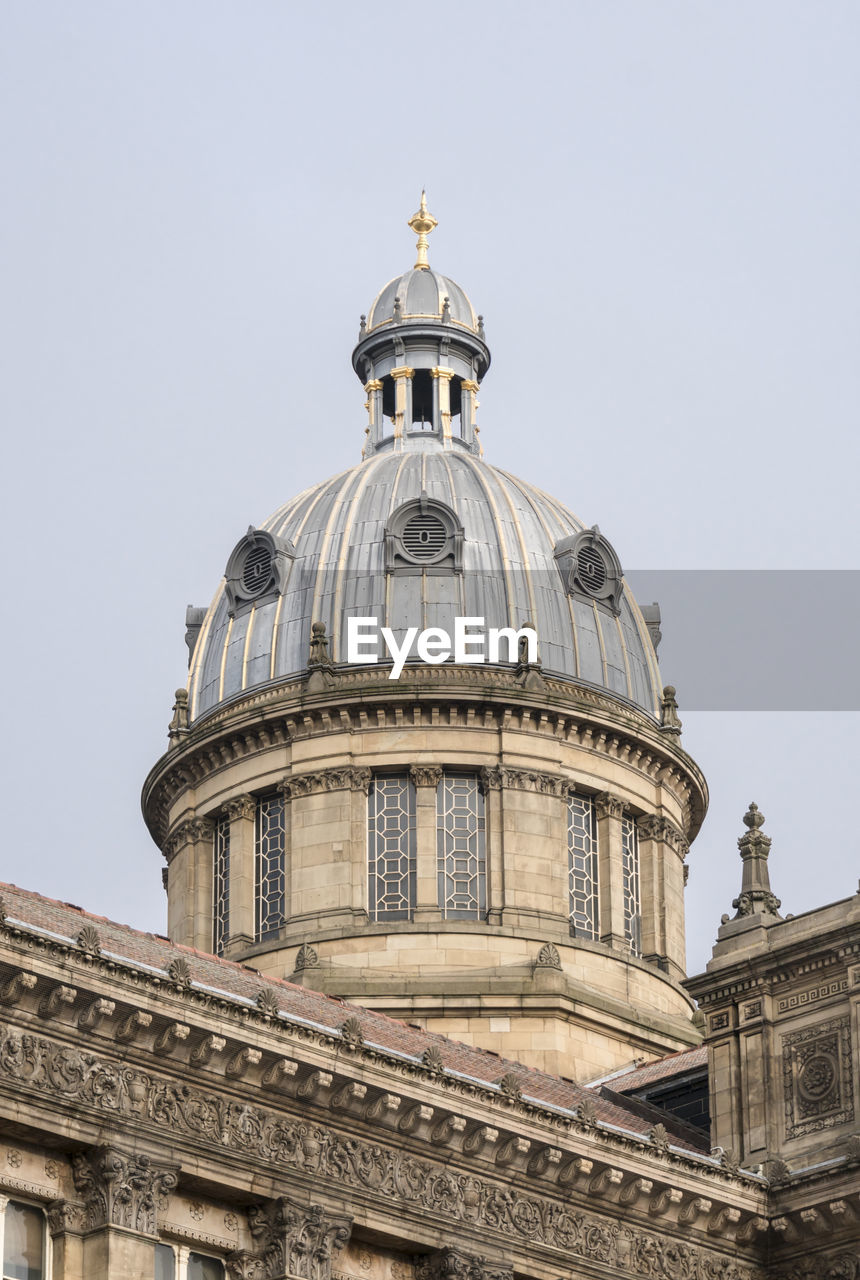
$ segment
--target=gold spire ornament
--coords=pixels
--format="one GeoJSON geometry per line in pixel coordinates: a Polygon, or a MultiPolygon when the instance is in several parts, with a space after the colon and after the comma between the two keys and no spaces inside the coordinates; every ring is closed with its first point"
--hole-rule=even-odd
{"type": "Polygon", "coordinates": [[[429,269],[428,254],[428,236],[438,224],[436,219],[428,212],[426,202],[426,192],[422,189],[420,208],[408,222],[408,225],[418,237],[417,250],[417,258],[414,265],[415,269],[429,269]]]}

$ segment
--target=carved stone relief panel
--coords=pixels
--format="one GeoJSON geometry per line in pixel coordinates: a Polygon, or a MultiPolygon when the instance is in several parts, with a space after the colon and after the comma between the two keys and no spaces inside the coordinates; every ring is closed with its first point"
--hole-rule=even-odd
{"type": "Polygon", "coordinates": [[[790,1139],[853,1121],[854,1109],[851,1079],[852,1054],[849,1016],[832,1019],[785,1034],[782,1038],[783,1079],[786,1127],[786,1137],[790,1139]]]}

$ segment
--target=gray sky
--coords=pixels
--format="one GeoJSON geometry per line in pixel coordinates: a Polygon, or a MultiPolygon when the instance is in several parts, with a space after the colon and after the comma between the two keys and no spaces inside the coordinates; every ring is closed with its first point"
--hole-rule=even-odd
{"type": "MultiPolygon", "coordinates": [[[[597,521],[629,569],[860,569],[856,507],[860,320],[859,9],[855,2],[627,2],[503,3],[243,4],[180,0],[142,5],[6,0],[0,11],[0,142],[6,191],[1,207],[5,585],[4,878],[156,932],[166,924],[159,857],[139,817],[139,785],[163,747],[174,687],[185,680],[184,605],[208,603],[236,539],[294,493],[359,458],[365,420],[362,391],[348,363],[360,316],[384,281],[411,265],[414,239],[406,227],[423,183],[440,226],[431,239],[431,263],[464,284],[485,319],[494,362],[482,388],[480,420],[487,459],[553,492],[590,524],[597,521]]],[[[795,913],[857,890],[857,713],[687,713],[679,686],[685,745],[706,771],[712,811],[692,853],[688,909],[691,972],[701,967],[741,878],[735,842],[750,798],[767,814],[774,888],[795,913]]],[[[809,629],[809,660],[794,676],[806,688],[828,661],[828,620],[809,599],[749,637],[778,653],[787,629],[809,629]]]]}

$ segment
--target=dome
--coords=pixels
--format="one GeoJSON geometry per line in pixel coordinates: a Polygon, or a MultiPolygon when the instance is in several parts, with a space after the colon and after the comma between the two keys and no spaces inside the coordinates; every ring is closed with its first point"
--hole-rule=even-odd
{"type": "MultiPolygon", "coordinates": [[[[580,538],[600,539],[558,501],[470,452],[447,448],[432,433],[415,433],[292,499],[271,516],[256,535],[281,549],[281,578],[275,590],[238,608],[231,596],[231,568],[204,618],[192,660],[188,707],[194,721],[249,690],[300,676],[308,667],[312,622],[324,622],[331,661],[345,662],[348,617],[370,617],[400,633],[407,623],[452,629],[454,615],[485,618],[486,628],[520,627],[530,621],[536,629],[542,673],[601,690],[656,717],[660,706],[660,680],[654,650],[642,615],[617,566],[617,593],[608,606],[605,593],[571,590],[570,550],[580,538]],[[392,516],[417,502],[437,506],[460,530],[455,568],[446,568],[437,557],[430,569],[407,565],[396,576],[390,562],[392,516]]],[[[583,566],[600,551],[611,575],[614,552],[584,547],[583,566]]],[[[380,664],[389,658],[380,648],[380,664]]]]}
{"type": "Polygon", "coordinates": [[[373,301],[366,317],[367,333],[372,332],[383,325],[412,320],[446,320],[454,324],[463,326],[476,334],[481,334],[482,325],[465,291],[453,280],[427,267],[412,269],[388,282],[373,301]],[[446,301],[448,305],[447,315],[445,311],[446,301]]]}

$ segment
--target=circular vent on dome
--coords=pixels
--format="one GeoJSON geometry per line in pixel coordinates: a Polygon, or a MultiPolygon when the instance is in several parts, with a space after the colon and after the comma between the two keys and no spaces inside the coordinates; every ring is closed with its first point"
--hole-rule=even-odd
{"type": "Polygon", "coordinates": [[[242,572],[242,583],[246,591],[251,595],[263,590],[267,586],[271,576],[273,560],[272,553],[269,547],[258,543],[251,547],[246,557],[242,572]]]}
{"type": "Polygon", "coordinates": [[[434,514],[417,514],[408,520],[402,531],[401,538],[405,551],[416,560],[428,560],[436,558],[446,547],[448,540],[448,533],[442,520],[434,514]]]}
{"type": "Polygon", "coordinates": [[[607,571],[604,559],[596,547],[590,545],[581,548],[577,555],[577,576],[583,588],[593,594],[599,593],[606,583],[607,571]]]}

